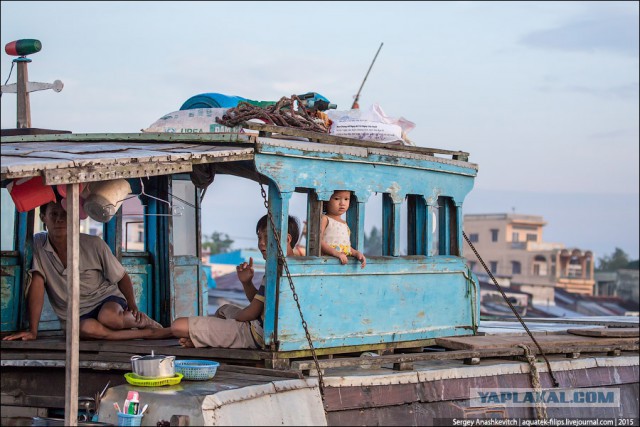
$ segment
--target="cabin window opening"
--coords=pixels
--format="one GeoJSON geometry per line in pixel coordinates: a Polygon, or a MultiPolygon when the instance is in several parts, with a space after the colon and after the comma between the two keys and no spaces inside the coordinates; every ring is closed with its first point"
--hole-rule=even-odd
{"type": "MultiPolygon", "coordinates": [[[[305,189],[297,189],[291,196],[289,203],[289,215],[293,216],[298,219],[300,233],[297,244],[294,248],[294,252],[295,256],[306,256],[308,248],[307,249],[308,235],[308,229],[307,224],[309,220],[308,216],[309,192],[311,190],[305,189]]],[[[291,236],[295,239],[295,236],[291,236]]]]}
{"type": "MultiPolygon", "coordinates": [[[[260,191],[260,185],[254,181],[231,175],[217,174],[214,181],[207,190],[201,202],[201,232],[203,256],[211,257],[215,255],[244,249],[251,250],[257,250],[258,245],[255,230],[258,220],[267,213],[260,191]]],[[[262,255],[257,256],[262,263],[262,255]]],[[[254,266],[256,263],[256,256],[254,256],[254,266]]],[[[233,264],[233,272],[237,264],[233,264]]],[[[193,208],[187,207],[185,211],[193,208]]]]}
{"type": "Polygon", "coordinates": [[[451,197],[446,197],[442,196],[438,198],[438,229],[439,255],[452,255],[459,256],[458,231],[457,207],[451,197]]]}
{"type": "MultiPolygon", "coordinates": [[[[333,191],[345,191],[350,193],[349,207],[345,214],[341,217],[347,224],[349,231],[349,245],[355,250],[360,251],[366,255],[367,248],[365,244],[367,237],[364,211],[371,207],[371,203],[364,204],[359,202],[357,197],[354,192],[348,189],[337,189],[333,191]]],[[[321,256],[320,239],[320,220],[322,215],[326,214],[325,205],[326,201],[319,200],[317,194],[312,191],[309,194],[309,201],[307,230],[309,255],[321,256]],[[317,218],[317,223],[312,219],[317,218]]],[[[334,193],[330,191],[330,196],[334,193]]]]}
{"type": "Polygon", "coordinates": [[[402,246],[405,250],[407,255],[427,255],[427,251],[426,244],[427,244],[428,208],[424,199],[421,195],[408,195],[406,199],[407,203],[403,205],[403,209],[406,213],[406,232],[401,235],[405,238],[402,246]]]}
{"type": "Polygon", "coordinates": [[[145,244],[144,217],[145,209],[138,197],[132,197],[128,198],[123,202],[121,207],[122,217],[122,249],[127,252],[138,252],[145,251],[145,244]]]}
{"type": "Polygon", "coordinates": [[[373,256],[382,256],[383,252],[383,241],[382,218],[382,194],[376,193],[370,196],[365,206],[365,218],[363,242],[363,252],[366,257],[373,256]]]}
{"type": "Polygon", "coordinates": [[[7,189],[2,187],[1,194],[1,207],[3,214],[1,217],[1,230],[2,234],[1,241],[1,251],[11,251],[15,250],[15,238],[16,212],[15,205],[7,189]]]}
{"type": "Polygon", "coordinates": [[[492,242],[497,242],[498,240],[498,236],[499,230],[497,229],[492,229],[490,230],[491,234],[491,238],[492,242]]]}
{"type": "MultiPolygon", "coordinates": [[[[265,273],[266,262],[258,248],[258,237],[256,233],[256,225],[261,218],[268,213],[265,207],[260,185],[255,181],[233,175],[218,173],[200,202],[201,222],[201,259],[209,287],[223,289],[227,287],[242,286],[237,277],[236,266],[242,262],[248,262],[252,257],[254,270],[253,285],[257,290],[265,273]]],[[[247,305],[246,298],[242,292],[236,296],[230,295],[221,296],[209,291],[208,307],[204,301],[206,313],[213,315],[219,307],[229,302],[242,307],[247,305]]],[[[289,214],[299,217],[301,228],[305,213],[299,215],[295,207],[301,203],[295,194],[292,197],[295,212],[289,214]]],[[[269,186],[265,184],[264,189],[269,192],[269,186]]],[[[267,228],[271,224],[267,219],[267,228]]],[[[174,187],[176,182],[175,177],[173,181],[174,187]]],[[[192,208],[185,207],[185,211],[192,208]]]]}

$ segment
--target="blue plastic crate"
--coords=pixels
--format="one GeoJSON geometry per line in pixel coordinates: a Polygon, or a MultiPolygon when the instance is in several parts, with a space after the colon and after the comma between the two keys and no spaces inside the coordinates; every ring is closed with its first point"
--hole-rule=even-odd
{"type": "Polygon", "coordinates": [[[184,377],[185,380],[210,380],[215,376],[217,369],[220,364],[218,362],[206,360],[175,360],[175,369],[176,373],[181,373],[184,377]]]}

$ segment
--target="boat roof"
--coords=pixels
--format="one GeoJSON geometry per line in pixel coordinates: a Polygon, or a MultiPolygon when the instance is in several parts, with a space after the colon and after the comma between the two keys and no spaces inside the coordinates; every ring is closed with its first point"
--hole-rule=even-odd
{"type": "MultiPolygon", "coordinates": [[[[374,155],[444,163],[477,171],[477,165],[468,162],[468,153],[422,147],[403,146],[357,140],[305,131],[282,129],[281,134],[264,131],[263,135],[230,133],[226,134],[122,133],[90,134],[51,134],[2,137],[1,170],[1,180],[21,178],[42,175],[47,185],[97,181],[119,178],[129,178],[190,172],[194,164],[248,160],[253,160],[255,154],[269,147],[295,147],[309,153],[332,153],[363,157],[374,155]]],[[[281,128],[269,127],[271,131],[281,128]]]]}

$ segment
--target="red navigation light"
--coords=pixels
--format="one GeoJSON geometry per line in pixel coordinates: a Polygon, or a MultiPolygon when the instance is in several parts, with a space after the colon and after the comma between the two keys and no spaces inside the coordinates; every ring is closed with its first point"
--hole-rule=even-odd
{"type": "Polygon", "coordinates": [[[34,39],[22,39],[5,44],[5,51],[8,55],[13,56],[24,56],[36,53],[40,51],[42,47],[41,41],[34,39]]]}

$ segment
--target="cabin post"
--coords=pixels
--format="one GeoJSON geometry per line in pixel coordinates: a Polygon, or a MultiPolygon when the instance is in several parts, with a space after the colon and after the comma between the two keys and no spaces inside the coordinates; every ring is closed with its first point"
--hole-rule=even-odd
{"type": "Polygon", "coordinates": [[[78,400],[79,360],[79,307],[80,289],[79,266],[79,184],[67,184],[67,285],[68,291],[66,337],[65,382],[65,426],[77,426],[78,400]]]}
{"type": "Polygon", "coordinates": [[[453,249],[454,253],[452,254],[463,258],[463,226],[462,203],[456,203],[452,204],[455,208],[455,213],[456,237],[455,241],[453,243],[454,248],[453,249]]]}
{"type": "MultiPolygon", "coordinates": [[[[277,338],[276,334],[277,324],[277,305],[279,265],[277,242],[274,235],[271,221],[267,221],[268,236],[267,241],[267,258],[265,266],[265,275],[266,279],[265,288],[265,310],[264,331],[265,347],[271,345],[274,350],[277,343],[277,338]]],[[[270,180],[268,192],[268,210],[272,217],[274,225],[281,237],[281,247],[285,256],[287,252],[288,216],[288,203],[292,193],[281,193],[274,182],[270,180]]]]}
{"type": "MultiPolygon", "coordinates": [[[[173,242],[173,218],[168,207],[165,203],[156,203],[159,212],[163,211],[166,216],[163,216],[162,226],[166,232],[163,243],[161,247],[162,252],[167,261],[165,271],[168,272],[165,283],[167,284],[166,294],[169,298],[165,301],[168,305],[166,312],[171,314],[164,320],[169,324],[178,317],[176,314],[176,293],[174,277],[175,277],[175,262],[173,242]]],[[[168,194],[172,194],[173,190],[171,176],[164,176],[165,179],[158,183],[156,198],[157,197],[163,200],[168,200],[168,194]]]]}
{"type": "Polygon", "coordinates": [[[434,231],[436,224],[437,219],[435,216],[435,211],[434,202],[433,198],[426,198],[426,219],[425,223],[426,229],[425,242],[426,248],[425,246],[426,255],[430,256],[434,255],[433,249],[434,241],[434,231]]]}
{"type": "Polygon", "coordinates": [[[321,220],[323,202],[318,198],[318,194],[314,191],[309,191],[308,195],[307,216],[307,229],[306,244],[307,242],[306,252],[307,256],[321,256],[320,231],[320,218],[321,220]]]}
{"type": "MultiPolygon", "coordinates": [[[[16,226],[15,247],[18,252],[19,256],[18,262],[21,267],[21,285],[20,289],[24,289],[29,279],[29,271],[31,267],[33,255],[33,241],[34,227],[35,209],[24,213],[19,213],[17,216],[16,226]]],[[[19,298],[19,311],[21,318],[18,324],[19,329],[26,327],[27,320],[25,305],[26,307],[26,299],[19,298]]]]}

